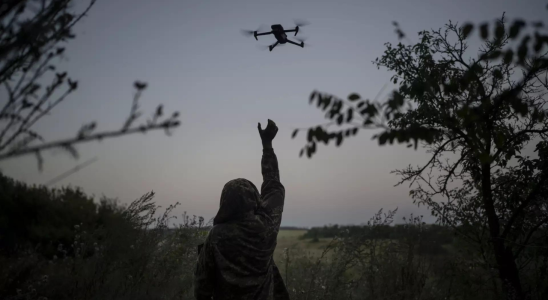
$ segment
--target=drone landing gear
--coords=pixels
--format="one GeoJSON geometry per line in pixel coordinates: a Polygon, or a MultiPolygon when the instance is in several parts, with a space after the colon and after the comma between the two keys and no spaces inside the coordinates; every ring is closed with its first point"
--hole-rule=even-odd
{"type": "Polygon", "coordinates": [[[269,46],[269,50],[272,51],[274,47],[275,47],[279,44],[278,40],[275,44],[269,46]]]}

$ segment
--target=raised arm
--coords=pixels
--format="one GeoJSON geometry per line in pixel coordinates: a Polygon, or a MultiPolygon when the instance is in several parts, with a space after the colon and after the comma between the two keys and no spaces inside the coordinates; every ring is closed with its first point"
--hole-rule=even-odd
{"type": "Polygon", "coordinates": [[[277,158],[272,147],[272,141],[276,135],[278,129],[274,121],[268,120],[268,126],[262,131],[260,123],[258,127],[263,146],[263,153],[261,161],[261,169],[263,177],[263,182],[261,188],[261,198],[264,206],[267,210],[274,222],[278,227],[280,226],[283,209],[285,194],[284,186],[281,184],[277,158]]]}

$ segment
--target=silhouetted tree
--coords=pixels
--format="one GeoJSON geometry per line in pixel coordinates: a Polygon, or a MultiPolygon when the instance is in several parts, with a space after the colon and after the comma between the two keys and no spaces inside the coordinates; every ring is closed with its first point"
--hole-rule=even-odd
{"type": "MultiPolygon", "coordinates": [[[[362,99],[358,94],[351,94],[346,101],[315,91],[310,95],[310,102],[327,112],[326,116],[332,122],[308,129],[307,144],[300,152],[310,157],[316,152],[316,144],[320,142],[327,144],[334,138],[338,147],[345,137],[357,134],[360,128],[383,128],[383,132],[372,137],[382,145],[388,142],[408,143],[414,141],[415,150],[420,140],[431,155],[426,165],[393,171],[403,178],[398,184],[408,182],[415,188],[409,192],[415,203],[425,204],[440,223],[451,226],[462,236],[478,247],[488,267],[496,267],[507,299],[526,299],[528,295],[521,276],[527,263],[523,256],[525,250],[542,241],[533,238],[548,226],[548,122],[545,95],[548,90],[548,60],[546,48],[548,37],[541,22],[514,21],[509,25],[503,14],[502,18],[494,23],[486,22],[477,26],[483,42],[477,57],[469,55],[467,41],[475,26],[469,23],[461,27],[451,22],[443,29],[418,32],[420,41],[412,45],[387,43],[384,55],[373,62],[378,67],[384,67],[396,73],[391,80],[400,87],[385,104],[362,99]],[[531,143],[535,143],[536,158],[521,155],[522,150],[531,143]],[[342,130],[328,132],[327,127],[334,124],[349,126],[342,130]],[[518,42],[514,48],[512,42],[518,42]]],[[[400,39],[406,36],[394,23],[400,39]]],[[[298,134],[298,129],[293,132],[293,138],[298,134]]],[[[547,246],[545,236],[543,247],[547,246]]]]}
{"type": "Polygon", "coordinates": [[[54,148],[64,149],[74,157],[78,158],[78,153],[74,145],[89,141],[117,137],[129,134],[159,129],[164,129],[168,135],[171,129],[179,125],[178,112],[174,112],[168,119],[160,120],[163,115],[163,106],[159,105],[151,118],[144,125],[134,125],[136,119],[141,116],[138,101],[147,84],[142,82],[135,82],[134,86],[136,90],[130,114],[121,129],[108,130],[100,132],[94,132],[97,126],[96,121],[83,125],[74,137],[47,142],[35,128],[35,123],[47,115],[77,89],[78,82],[68,77],[67,72],[56,72],[55,61],[63,56],[65,52],[63,44],[76,37],[72,31],[73,26],[86,15],[96,0],[91,0],[83,12],[77,13],[70,10],[75,1],[69,0],[7,0],[0,2],[0,83],[6,96],[0,100],[0,161],[27,154],[35,154],[41,171],[43,162],[42,151],[54,148]],[[50,80],[49,84],[43,84],[50,80]]]}

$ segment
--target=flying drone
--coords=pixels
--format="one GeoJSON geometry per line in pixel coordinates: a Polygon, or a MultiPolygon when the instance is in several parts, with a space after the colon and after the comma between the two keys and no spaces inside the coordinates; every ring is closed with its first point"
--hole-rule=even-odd
{"type": "Polygon", "coordinates": [[[299,31],[299,28],[309,24],[308,22],[304,21],[295,21],[295,29],[285,30],[281,24],[275,24],[271,26],[271,31],[267,32],[259,33],[258,30],[254,31],[246,30],[242,30],[242,34],[250,36],[253,35],[257,41],[259,36],[268,35],[273,34],[277,41],[273,44],[268,47],[271,52],[278,44],[284,44],[288,43],[304,48],[304,41],[306,40],[299,38],[294,38],[300,42],[300,43],[295,42],[287,38],[286,33],[291,32],[295,32],[294,36],[296,36],[299,31]]]}

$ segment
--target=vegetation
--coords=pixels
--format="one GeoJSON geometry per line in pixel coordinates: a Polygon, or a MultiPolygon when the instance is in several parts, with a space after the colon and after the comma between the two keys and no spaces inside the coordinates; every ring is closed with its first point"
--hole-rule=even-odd
{"type": "Polygon", "coordinates": [[[197,246],[207,232],[203,218],[185,216],[175,227],[168,228],[168,224],[174,217],[170,213],[178,204],[170,206],[158,216],[153,192],[147,193],[127,206],[119,205],[115,200],[104,198],[97,202],[80,190],[72,188],[48,189],[42,186],[31,187],[1,176],[0,185],[0,299],[161,299],[177,297],[181,299],[189,299],[192,295],[193,268],[197,255],[197,246]]]}
{"type": "Polygon", "coordinates": [[[163,106],[159,104],[152,117],[144,124],[135,126],[135,121],[143,114],[139,110],[139,99],[147,83],[136,81],[134,85],[136,90],[129,115],[120,129],[95,132],[98,126],[95,121],[82,125],[75,136],[48,142],[36,129],[36,123],[44,117],[76,91],[79,83],[68,76],[66,72],[58,71],[54,63],[65,55],[64,43],[76,37],[72,29],[88,12],[97,0],[91,0],[83,12],[75,12],[71,10],[76,1],[70,0],[12,0],[0,2],[0,85],[5,96],[0,103],[0,161],[30,154],[36,156],[39,169],[43,167],[43,151],[54,149],[66,150],[73,158],[78,158],[78,152],[74,145],[90,141],[118,137],[129,134],[138,133],[161,129],[170,134],[171,130],[179,125],[178,112],[174,112],[170,117],[163,120],[163,106]]]}
{"type": "MultiPolygon", "coordinates": [[[[336,140],[336,146],[365,128],[381,128],[382,132],[373,137],[382,145],[396,141],[417,149],[420,141],[432,157],[425,165],[393,171],[414,188],[409,192],[415,203],[426,205],[438,221],[438,225],[425,225],[420,217],[411,217],[402,225],[392,225],[396,211],[379,212],[364,226],[329,226],[303,231],[293,228],[281,233],[275,258],[293,299],[548,299],[548,121],[544,95],[548,88],[548,36],[542,23],[519,20],[508,22],[504,16],[496,22],[461,26],[451,22],[441,29],[419,32],[419,41],[412,45],[386,43],[386,52],[373,63],[394,72],[393,81],[399,88],[386,103],[370,102],[353,92],[346,101],[314,90],[309,100],[325,112],[329,123],[308,129],[307,144],[300,155],[314,156],[318,143],[336,140]],[[477,52],[470,52],[467,40],[478,31],[483,44],[477,52]],[[534,145],[535,157],[522,155],[523,150],[534,145]],[[340,131],[327,131],[332,124],[346,127],[340,131]]],[[[192,280],[197,248],[209,228],[202,218],[186,216],[171,229],[173,204],[160,214],[150,191],[126,207],[107,197],[96,200],[77,188],[50,189],[43,186],[29,186],[0,175],[0,299],[192,299],[192,280]]],[[[71,0],[15,0],[0,2],[0,84],[7,97],[0,110],[0,160],[27,154],[35,155],[41,168],[43,151],[61,147],[77,158],[76,144],[157,129],[169,130],[179,125],[177,111],[163,121],[163,108],[160,104],[144,125],[133,126],[139,116],[138,101],[147,84],[135,81],[136,92],[129,116],[121,129],[96,132],[96,122],[83,125],[74,137],[48,142],[35,129],[35,124],[77,89],[78,83],[63,72],[57,72],[54,61],[64,55],[63,43],[75,37],[70,29],[89,11],[95,0],[81,13],[71,12],[71,0]]],[[[406,36],[395,23],[400,39],[406,36]]]]}
{"type": "MultiPolygon", "coordinates": [[[[483,43],[477,54],[469,52],[467,40],[475,28],[473,24],[458,25],[450,21],[443,29],[418,32],[419,42],[409,45],[387,43],[384,55],[375,60],[374,64],[394,72],[393,83],[400,87],[385,104],[373,103],[353,92],[346,102],[330,95],[313,92],[309,100],[327,113],[326,117],[335,121],[308,130],[308,144],[301,152],[311,157],[315,152],[317,143],[336,139],[338,147],[344,138],[357,134],[360,128],[384,128],[383,132],[374,136],[381,146],[389,142],[407,143],[414,141],[415,150],[420,140],[432,157],[425,165],[393,171],[402,177],[398,185],[407,182],[414,188],[409,192],[415,203],[426,205],[440,224],[449,226],[474,248],[484,270],[497,269],[498,279],[493,282],[495,292],[500,285],[507,299],[526,299],[532,297],[546,296],[547,280],[539,290],[529,286],[528,278],[535,272],[546,272],[546,256],[533,249],[547,249],[548,203],[546,198],[548,185],[548,114],[545,97],[548,87],[548,36],[542,23],[516,20],[510,23],[503,17],[493,24],[487,22],[478,26],[483,43]],[[337,132],[327,132],[326,127],[334,123],[351,127],[337,132]],[[522,152],[533,144],[536,153],[535,157],[523,156],[522,152]],[[520,41],[516,49],[511,48],[514,41],[520,41]]],[[[401,39],[406,35],[397,27],[401,39]]]]}

